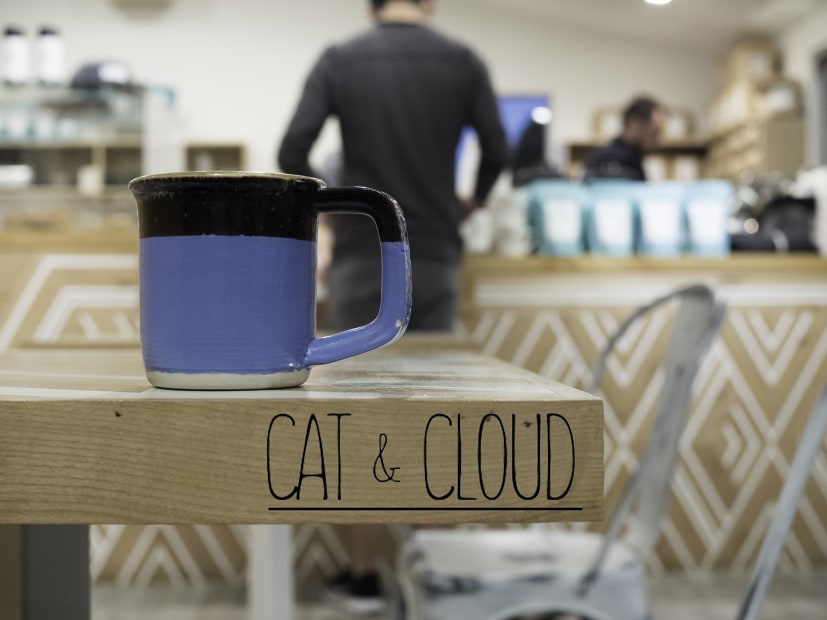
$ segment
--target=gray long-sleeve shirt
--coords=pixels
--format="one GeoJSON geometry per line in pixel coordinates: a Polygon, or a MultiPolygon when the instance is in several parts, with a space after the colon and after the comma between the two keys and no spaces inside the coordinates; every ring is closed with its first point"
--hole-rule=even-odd
{"type": "MultiPolygon", "coordinates": [[[[310,73],[296,111],[284,137],[277,157],[284,172],[316,176],[307,157],[328,115],[339,117],[344,157],[343,184],[362,185],[386,191],[398,200],[408,221],[412,258],[457,259],[462,248],[458,232],[460,214],[455,189],[456,147],[464,126],[475,128],[481,148],[481,158],[474,195],[480,203],[486,199],[506,160],[506,145],[494,95],[485,66],[470,49],[425,26],[386,22],[343,44],[327,49],[310,73]]],[[[336,241],[333,254],[364,254],[376,251],[376,234],[364,217],[336,215],[332,219],[336,241]]]]}

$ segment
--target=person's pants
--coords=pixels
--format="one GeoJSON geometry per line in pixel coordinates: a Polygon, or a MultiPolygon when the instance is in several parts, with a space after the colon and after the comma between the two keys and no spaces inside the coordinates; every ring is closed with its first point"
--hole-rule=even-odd
{"type": "MultiPolygon", "coordinates": [[[[381,268],[379,260],[359,257],[333,261],[327,273],[328,296],[326,320],[328,329],[343,330],[367,324],[375,318],[379,310],[381,283],[381,268]]],[[[460,277],[459,264],[420,259],[412,263],[413,298],[411,319],[408,329],[423,331],[451,331],[455,317],[460,277]]]]}

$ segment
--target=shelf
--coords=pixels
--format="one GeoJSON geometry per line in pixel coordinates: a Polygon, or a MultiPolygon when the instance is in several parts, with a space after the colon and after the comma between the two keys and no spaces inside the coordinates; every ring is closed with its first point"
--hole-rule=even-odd
{"type": "Polygon", "coordinates": [[[16,140],[0,139],[0,149],[32,149],[55,150],[68,149],[77,150],[103,148],[142,148],[140,136],[125,136],[106,139],[92,140],[68,140],[64,141],[50,140],[38,140],[34,139],[22,140],[16,140]]]}
{"type": "MultiPolygon", "coordinates": [[[[645,154],[646,157],[657,157],[666,159],[666,173],[665,180],[677,178],[673,162],[679,158],[693,158],[698,160],[698,175],[703,177],[703,170],[708,148],[706,142],[688,139],[686,140],[672,140],[663,142],[658,150],[645,154]]],[[[609,142],[587,141],[577,141],[568,144],[569,175],[576,178],[582,177],[582,165],[592,150],[606,145],[609,142]]]]}
{"type": "Polygon", "coordinates": [[[768,123],[782,120],[801,119],[802,115],[798,112],[786,112],[769,115],[754,115],[739,122],[710,130],[707,139],[710,143],[726,139],[732,135],[747,130],[754,130],[762,127],[768,123]]]}
{"type": "Polygon", "coordinates": [[[123,186],[146,170],[156,168],[159,149],[169,152],[181,148],[184,162],[175,165],[190,170],[247,170],[246,148],[242,143],[208,140],[185,144],[176,139],[172,142],[158,139],[178,120],[149,106],[144,109],[143,89],[129,91],[106,89],[91,91],[63,88],[4,88],[0,85],[0,115],[6,122],[5,134],[0,130],[0,164],[28,165],[34,172],[33,186],[84,187],[87,194],[99,193],[101,184],[123,186]],[[15,122],[11,123],[5,115],[7,110],[15,122]]]}
{"type": "Polygon", "coordinates": [[[714,138],[710,138],[710,147],[709,158],[712,172],[717,176],[734,179],[747,169],[762,172],[778,171],[787,174],[794,174],[804,163],[804,121],[800,115],[793,113],[785,113],[762,117],[754,117],[735,126],[730,127],[728,133],[718,133],[714,138]]]}
{"type": "Polygon", "coordinates": [[[125,184],[106,185],[102,194],[92,197],[80,193],[76,187],[71,185],[34,185],[27,187],[4,188],[0,187],[0,198],[7,199],[68,199],[99,200],[129,198],[131,195],[125,184]]]}
{"type": "MultiPolygon", "coordinates": [[[[697,151],[700,155],[706,152],[708,145],[706,141],[692,140],[684,140],[678,141],[672,140],[663,142],[658,150],[651,154],[666,154],[678,151],[697,151]]],[[[569,150],[589,150],[604,146],[609,142],[589,141],[576,141],[568,144],[569,150]]]]}

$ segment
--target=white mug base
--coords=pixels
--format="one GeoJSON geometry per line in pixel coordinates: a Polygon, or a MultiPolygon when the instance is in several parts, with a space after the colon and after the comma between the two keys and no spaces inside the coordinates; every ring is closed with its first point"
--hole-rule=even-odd
{"type": "Polygon", "coordinates": [[[291,371],[261,374],[203,373],[192,374],[188,373],[174,373],[158,371],[146,371],[147,378],[152,385],[161,388],[184,390],[257,390],[287,388],[300,386],[307,380],[310,374],[310,368],[291,371]]]}

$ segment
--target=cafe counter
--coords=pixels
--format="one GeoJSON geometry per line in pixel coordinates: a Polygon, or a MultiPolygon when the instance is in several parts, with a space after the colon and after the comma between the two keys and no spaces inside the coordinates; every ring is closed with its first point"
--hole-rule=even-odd
{"type": "MultiPolygon", "coordinates": [[[[673,288],[693,282],[711,283],[727,305],[726,320],[696,380],[693,410],[682,441],[682,459],[676,476],[669,518],[652,564],[652,569],[744,569],[754,559],[806,417],[827,374],[827,261],[812,256],[738,256],[717,260],[685,259],[674,260],[528,257],[519,259],[471,255],[465,260],[460,329],[480,350],[570,386],[583,387],[605,338],[633,308],[673,288]]],[[[134,230],[115,230],[96,233],[0,233],[0,350],[59,348],[117,348],[138,346],[137,238],[134,230]]],[[[93,577],[126,585],[147,583],[158,579],[197,584],[210,579],[237,581],[243,577],[246,553],[245,530],[237,526],[152,526],[94,525],[91,531],[93,577]]],[[[663,379],[656,361],[665,348],[670,316],[659,312],[632,330],[621,343],[619,358],[610,364],[603,384],[606,509],[608,515],[648,437],[654,398],[663,379]]],[[[783,564],[799,571],[827,562],[827,526],[819,516],[827,513],[827,450],[821,455],[787,543],[783,564]]],[[[306,593],[348,561],[346,542],[337,527],[320,524],[297,526],[294,536],[296,581],[306,593]]],[[[393,526],[382,543],[392,548],[405,533],[406,526],[393,526]]]]}

